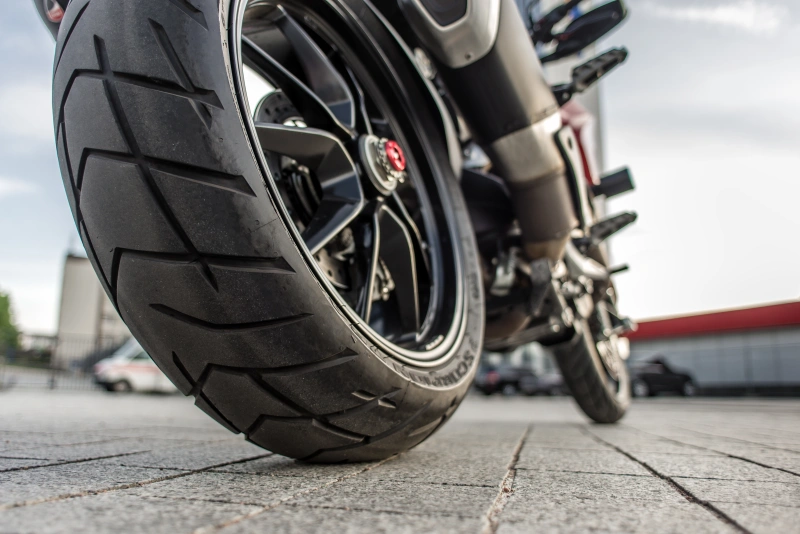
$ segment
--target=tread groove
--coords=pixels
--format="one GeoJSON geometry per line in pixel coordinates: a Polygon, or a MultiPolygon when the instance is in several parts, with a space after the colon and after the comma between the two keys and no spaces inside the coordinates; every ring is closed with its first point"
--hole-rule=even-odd
{"type": "Polygon", "coordinates": [[[146,165],[151,169],[167,175],[204,185],[248,196],[255,197],[256,195],[243,176],[224,173],[222,172],[163,159],[144,156],[139,158],[129,154],[100,149],[86,148],[82,151],[76,185],[79,191],[83,184],[83,173],[87,161],[91,158],[102,159],[135,165],[146,165]]]}
{"type": "Polygon", "coordinates": [[[228,426],[233,429],[237,432],[242,432],[210,401],[206,395],[201,392],[195,399],[202,399],[207,406],[211,408],[218,417],[228,426]]]}
{"type": "Polygon", "coordinates": [[[200,25],[206,30],[209,30],[206,22],[205,16],[201,10],[197,8],[186,0],[169,0],[171,3],[200,25]]]}
{"type": "MultiPolygon", "coordinates": [[[[189,384],[193,390],[195,386],[195,382],[194,380],[177,355],[173,350],[172,355],[172,359],[174,364],[179,371],[184,377],[189,384]]],[[[190,392],[187,396],[191,394],[191,390],[190,392]]]]}
{"type": "Polygon", "coordinates": [[[346,347],[345,349],[334,355],[312,363],[306,364],[299,364],[274,368],[261,369],[255,370],[260,376],[288,376],[302,374],[330,368],[349,362],[357,358],[360,354],[346,347]]]}
{"type": "Polygon", "coordinates": [[[77,26],[80,20],[87,8],[90,2],[86,2],[86,4],[80,9],[68,31],[63,42],[57,58],[55,64],[53,72],[55,73],[57,71],[63,55],[70,38],[71,38],[73,32],[77,26]]]}
{"type": "Polygon", "coordinates": [[[162,304],[150,304],[150,308],[158,312],[168,316],[176,320],[207,331],[229,333],[276,328],[299,322],[312,316],[312,314],[305,313],[273,319],[243,323],[232,323],[226,324],[209,322],[189,315],[181,312],[162,304]]]}
{"type": "MultiPolygon", "coordinates": [[[[94,40],[97,59],[102,71],[106,76],[103,83],[107,98],[120,131],[137,164],[138,169],[160,208],[170,223],[173,229],[189,251],[198,256],[198,252],[168,205],[165,198],[156,185],[155,180],[141,150],[136,141],[131,127],[123,110],[120,98],[114,82],[115,76],[111,68],[104,40],[95,34],[94,40]]],[[[209,284],[218,292],[218,287],[214,275],[200,257],[201,271],[209,284]]],[[[116,287],[112,289],[116,295],[116,287]]]]}
{"type": "Polygon", "coordinates": [[[67,141],[65,122],[59,122],[58,133],[62,138],[64,157],[71,189],[72,189],[76,212],[75,217],[77,226],[84,222],[80,208],[80,193],[79,189],[76,185],[72,170],[67,141]]]}
{"type": "MultiPolygon", "coordinates": [[[[173,73],[178,79],[184,90],[191,94],[202,95],[206,97],[206,104],[222,109],[221,103],[215,92],[210,90],[199,89],[193,84],[177,54],[163,26],[150,18],[149,20],[150,25],[160,49],[170,66],[173,73]]],[[[212,120],[212,116],[207,107],[202,107],[198,102],[199,99],[189,99],[194,110],[207,129],[211,128],[212,120]]]]}
{"type": "Polygon", "coordinates": [[[405,421],[381,433],[374,436],[368,437],[361,443],[354,444],[331,448],[321,449],[301,459],[303,461],[309,461],[325,453],[332,452],[337,452],[352,449],[371,444],[389,437],[399,432],[408,426],[428,409],[431,403],[428,401],[421,408],[405,421]]]}

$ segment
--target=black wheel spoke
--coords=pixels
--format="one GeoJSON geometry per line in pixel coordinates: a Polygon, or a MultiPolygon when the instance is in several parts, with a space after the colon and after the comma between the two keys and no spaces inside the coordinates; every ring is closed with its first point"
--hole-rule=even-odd
{"type": "Polygon", "coordinates": [[[356,119],[355,127],[360,132],[368,135],[373,134],[372,124],[366,108],[366,99],[364,93],[359,84],[354,74],[350,68],[346,66],[352,92],[356,97],[356,119]]]}
{"type": "Polygon", "coordinates": [[[369,220],[364,226],[360,245],[359,245],[364,255],[367,259],[365,272],[366,276],[359,294],[356,310],[358,314],[365,322],[369,323],[371,315],[374,292],[379,262],[379,253],[381,244],[380,221],[380,203],[372,203],[372,215],[369,220]]]}
{"type": "Polygon", "coordinates": [[[256,129],[262,149],[267,152],[272,152],[292,158],[309,169],[319,182],[322,192],[319,206],[303,233],[303,237],[312,254],[316,253],[356,217],[361,212],[364,202],[364,196],[355,166],[342,143],[332,135],[324,131],[311,128],[302,128],[279,125],[271,123],[255,123],[256,129]]]}
{"type": "Polygon", "coordinates": [[[355,119],[356,103],[346,81],[339,73],[328,58],[312,39],[294,19],[280,9],[282,15],[276,18],[275,23],[294,50],[296,56],[311,89],[341,123],[351,128],[355,128],[355,119]]]}
{"type": "Polygon", "coordinates": [[[418,227],[406,208],[397,192],[392,192],[392,206],[396,211],[408,228],[413,243],[416,256],[421,262],[425,272],[418,272],[418,279],[424,276],[424,280],[419,280],[430,284],[432,277],[431,267],[426,248],[422,235],[418,227]]]}
{"type": "Polygon", "coordinates": [[[251,68],[282,90],[302,115],[306,123],[310,126],[330,132],[343,141],[354,138],[354,131],[342,123],[328,106],[307,86],[248,38],[243,36],[242,43],[243,61],[251,68]]]}
{"type": "Polygon", "coordinates": [[[384,205],[381,209],[380,226],[381,241],[380,246],[380,258],[394,281],[395,286],[394,295],[397,305],[400,323],[403,333],[418,331],[420,326],[419,297],[416,260],[412,236],[403,220],[392,210],[384,205]]]}

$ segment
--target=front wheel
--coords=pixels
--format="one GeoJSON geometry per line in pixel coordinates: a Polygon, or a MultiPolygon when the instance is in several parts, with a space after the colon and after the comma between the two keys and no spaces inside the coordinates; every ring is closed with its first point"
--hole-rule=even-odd
{"type": "Polygon", "coordinates": [[[582,411],[593,420],[598,423],[608,424],[617,422],[624,416],[630,403],[630,380],[628,370],[617,349],[615,336],[608,340],[599,340],[600,334],[591,327],[592,322],[582,320],[575,323],[575,332],[571,340],[551,347],[564,378],[565,382],[582,411]]]}
{"type": "Polygon", "coordinates": [[[319,462],[363,461],[389,457],[426,439],[449,418],[466,394],[477,366],[483,331],[483,297],[474,236],[449,156],[447,131],[435,91],[420,74],[412,55],[370,2],[356,0],[230,1],[71,1],[58,38],[53,94],[58,151],[66,192],[85,247],[104,288],[133,334],[177,388],[223,426],[278,454],[319,462]]]}

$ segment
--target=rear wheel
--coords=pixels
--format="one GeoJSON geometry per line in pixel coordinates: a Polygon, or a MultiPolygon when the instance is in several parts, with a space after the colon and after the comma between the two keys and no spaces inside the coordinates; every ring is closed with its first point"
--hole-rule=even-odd
{"type": "Polygon", "coordinates": [[[448,154],[445,121],[429,85],[418,73],[412,56],[369,3],[353,0],[262,2],[199,0],[186,1],[92,2],[73,0],[59,34],[54,82],[54,108],[59,156],[66,190],[84,245],[104,287],[131,331],[175,385],[220,424],[277,453],[312,461],[335,462],[384,458],[420,443],[446,421],[466,394],[477,364],[482,338],[483,302],[474,237],[448,154]]]}

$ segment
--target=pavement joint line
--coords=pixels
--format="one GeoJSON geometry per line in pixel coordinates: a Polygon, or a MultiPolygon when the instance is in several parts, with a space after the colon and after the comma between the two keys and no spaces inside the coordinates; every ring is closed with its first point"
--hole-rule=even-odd
{"type": "Polygon", "coordinates": [[[737,501],[725,500],[717,499],[713,501],[714,503],[733,504],[737,504],[746,506],[757,507],[778,507],[792,509],[794,510],[799,508],[800,505],[791,505],[771,502],[767,503],[768,502],[737,501]]]}
{"type": "Polygon", "coordinates": [[[777,450],[794,453],[800,455],[800,451],[793,449],[785,448],[754,441],[745,439],[732,437],[723,435],[700,431],[684,427],[676,427],[689,432],[724,439],[730,441],[735,441],[777,450]]]}
{"type": "MultiPolygon", "coordinates": [[[[483,484],[476,484],[449,482],[437,482],[400,478],[384,478],[374,478],[373,480],[379,482],[387,482],[385,481],[395,482],[399,481],[416,484],[437,485],[465,487],[497,488],[495,485],[483,484]]],[[[250,472],[223,470],[214,470],[213,473],[244,475],[266,477],[289,478],[299,478],[304,479],[309,478],[305,475],[301,474],[291,474],[264,472],[260,472],[256,471],[250,472]]]]}
{"type": "Polygon", "coordinates": [[[120,467],[132,468],[147,469],[159,470],[168,471],[189,472],[193,470],[192,468],[182,468],[161,466],[149,465],[137,465],[122,463],[116,465],[120,467]]]}
{"type": "Polygon", "coordinates": [[[399,457],[399,455],[398,454],[369,465],[358,471],[337,478],[315,487],[303,490],[286,497],[277,500],[249,513],[237,516],[229,520],[215,525],[197,528],[194,532],[196,534],[203,534],[209,532],[217,531],[257,516],[276,508],[281,505],[295,498],[321,490],[376,468],[399,457]]]}
{"type": "Polygon", "coordinates": [[[742,534],[752,534],[750,531],[711,503],[696,496],[680,484],[672,477],[663,474],[652,467],[645,462],[640,460],[633,455],[625,451],[619,447],[611,443],[606,441],[587,429],[580,427],[584,432],[597,441],[613,449],[645,468],[654,476],[664,481],[688,501],[701,507],[713,515],[722,522],[732,527],[742,534]]]}
{"type": "Polygon", "coordinates": [[[532,425],[528,425],[519,440],[514,449],[505,474],[499,485],[498,493],[484,516],[484,527],[481,534],[495,534],[500,524],[500,516],[513,491],[513,486],[516,475],[516,464],[519,460],[520,455],[523,448],[532,429],[532,425]]]}
{"type": "Polygon", "coordinates": [[[53,460],[50,458],[38,458],[30,457],[12,456],[0,455],[0,459],[5,459],[26,460],[51,461],[53,460]]]}
{"type": "Polygon", "coordinates": [[[150,452],[148,449],[143,451],[136,451],[104,456],[60,461],[39,465],[24,466],[4,469],[0,469],[0,473],[4,473],[37,469],[80,463],[84,463],[94,461],[127,456],[144,453],[145,452],[150,452]]]}
{"type": "Polygon", "coordinates": [[[672,478],[685,478],[691,480],[723,480],[727,482],[757,482],[760,484],[800,484],[800,482],[787,482],[784,480],[757,480],[750,478],[733,478],[711,477],[691,477],[687,475],[672,475],[672,478]]]}
{"type": "Polygon", "coordinates": [[[473,519],[477,516],[449,513],[435,513],[437,514],[408,511],[391,510],[376,508],[368,508],[344,506],[320,505],[316,505],[296,503],[286,503],[287,506],[299,509],[302,508],[325,509],[330,510],[338,510],[350,512],[355,512],[378,513],[404,516],[423,517],[433,518],[450,517],[465,519],[473,519]]]}
{"type": "MultiPolygon", "coordinates": [[[[71,460],[56,460],[51,463],[40,465],[25,466],[5,469],[0,469],[0,473],[10,472],[50,467],[108,459],[129,456],[151,452],[152,449],[141,450],[96,457],[82,458],[71,460]]],[[[164,447],[160,450],[168,450],[180,447],[186,443],[176,443],[164,447]]],[[[62,447],[73,446],[106,442],[104,441],[90,442],[66,445],[62,445],[62,447]]],[[[109,442],[123,440],[129,440],[133,438],[118,438],[120,439],[105,440],[109,442]]],[[[119,464],[124,467],[145,467],[143,466],[134,466],[119,464]]],[[[154,469],[160,469],[160,467],[151,467],[154,469]]],[[[46,459],[43,461],[50,461],[53,459],[46,459]]],[[[8,458],[11,459],[20,459],[18,458],[8,458]]]]}
{"type": "Polygon", "coordinates": [[[96,490],[89,490],[52,496],[43,498],[17,502],[0,505],[0,511],[8,510],[20,507],[29,506],[81,497],[90,496],[139,487],[143,487],[151,484],[184,477],[208,471],[217,467],[243,463],[267,457],[272,455],[272,453],[269,453],[206,467],[199,469],[167,476],[136,482],[103,488],[96,490]]]}
{"type": "Polygon", "coordinates": [[[437,482],[420,480],[396,478],[375,478],[374,481],[379,482],[401,482],[409,484],[419,484],[439,486],[467,487],[480,488],[495,488],[498,486],[486,484],[472,484],[466,483],[444,482],[437,482]]]}
{"type": "Polygon", "coordinates": [[[795,472],[787,469],[766,464],[744,457],[728,453],[707,447],[683,442],[657,434],[633,427],[628,427],[640,432],[645,433],[663,440],[669,441],[701,450],[710,451],[723,456],[749,463],[768,469],[772,469],[784,472],[795,476],[800,477],[800,473],[795,472]]]}
{"type": "Polygon", "coordinates": [[[223,499],[205,498],[158,495],[147,495],[141,497],[173,501],[209,502],[207,503],[226,504],[258,507],[264,507],[263,502],[258,502],[236,501],[223,499]]]}
{"type": "Polygon", "coordinates": [[[516,470],[536,472],[534,471],[545,472],[555,472],[579,474],[598,475],[614,476],[637,477],[649,478],[650,475],[646,475],[629,473],[617,473],[594,471],[567,470],[565,469],[545,469],[533,468],[517,467],[516,470]]]}

